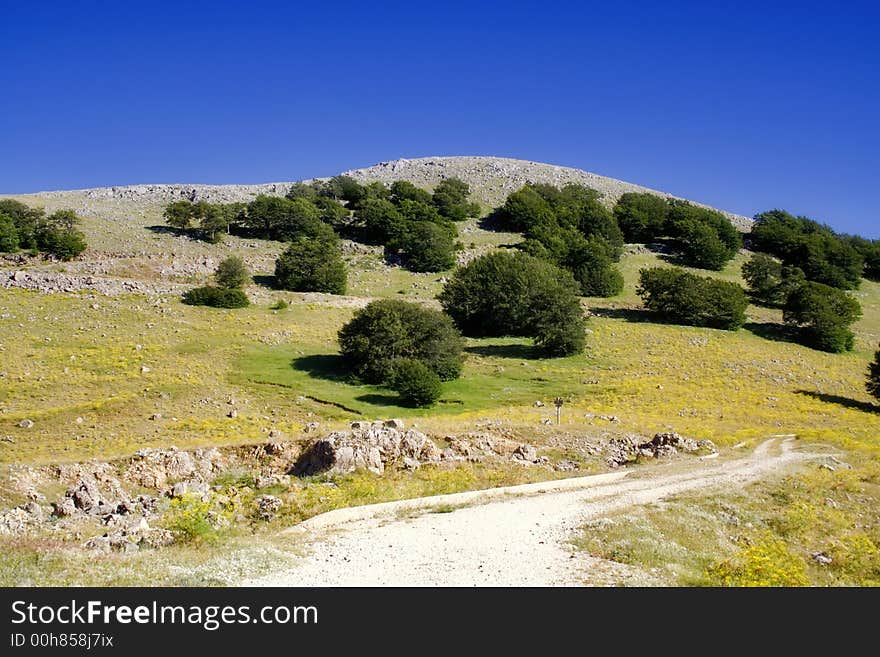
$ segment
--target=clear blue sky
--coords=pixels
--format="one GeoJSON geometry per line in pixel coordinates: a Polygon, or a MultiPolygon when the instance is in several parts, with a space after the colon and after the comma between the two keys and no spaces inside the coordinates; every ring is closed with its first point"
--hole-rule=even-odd
{"type": "Polygon", "coordinates": [[[475,154],[506,156],[573,166],[660,189],[746,215],[778,206],[825,221],[842,230],[880,238],[876,204],[880,154],[880,11],[875,3],[625,2],[290,2],[0,2],[0,133],[0,192],[6,193],[151,182],[248,183],[324,176],[398,157],[475,154]]]}

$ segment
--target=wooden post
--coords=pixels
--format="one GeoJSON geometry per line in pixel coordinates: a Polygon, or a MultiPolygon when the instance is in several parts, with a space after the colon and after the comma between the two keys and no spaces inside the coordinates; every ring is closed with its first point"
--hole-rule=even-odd
{"type": "Polygon", "coordinates": [[[561,408],[563,404],[563,400],[561,397],[557,397],[554,402],[556,409],[556,424],[559,425],[560,423],[561,412],[561,408]]]}

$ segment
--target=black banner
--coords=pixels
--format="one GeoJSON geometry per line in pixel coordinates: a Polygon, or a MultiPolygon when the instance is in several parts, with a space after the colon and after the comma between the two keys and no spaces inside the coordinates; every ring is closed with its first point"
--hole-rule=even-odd
{"type": "Polygon", "coordinates": [[[839,647],[857,638],[859,629],[869,629],[877,596],[866,590],[784,590],[758,591],[698,589],[551,589],[229,588],[9,588],[0,590],[3,628],[0,655],[48,652],[67,654],[176,654],[188,646],[229,655],[237,651],[329,649],[333,655],[344,649],[374,649],[397,653],[412,643],[450,648],[484,641],[495,647],[512,647],[617,644],[631,650],[641,644],[655,649],[664,645],[682,648],[699,646],[702,641],[747,646],[759,636],[764,647],[775,642],[788,646],[806,640],[812,648],[821,637],[812,635],[818,628],[839,647]]]}

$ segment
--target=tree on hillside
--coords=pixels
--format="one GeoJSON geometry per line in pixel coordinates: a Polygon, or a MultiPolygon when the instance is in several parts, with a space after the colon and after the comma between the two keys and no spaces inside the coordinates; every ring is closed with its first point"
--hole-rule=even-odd
{"type": "Polygon", "coordinates": [[[0,252],[16,252],[19,248],[19,237],[13,218],[5,214],[0,214],[0,252]]]}
{"type": "Polygon", "coordinates": [[[191,227],[195,214],[194,204],[191,201],[181,200],[169,204],[165,209],[163,215],[167,224],[175,228],[182,230],[186,230],[191,227]]]}
{"type": "Polygon", "coordinates": [[[236,256],[229,256],[220,262],[214,274],[215,281],[218,286],[222,288],[233,289],[241,289],[251,278],[250,272],[240,257],[236,256]]]}
{"type": "Polygon", "coordinates": [[[393,239],[399,238],[403,232],[406,221],[395,204],[385,199],[369,199],[361,203],[355,213],[354,218],[356,223],[361,229],[362,239],[369,243],[384,245],[393,239]]]}
{"type": "Polygon", "coordinates": [[[668,321],[680,324],[731,330],[737,330],[745,323],[748,300],[743,288],[734,283],[695,275],[678,268],[657,267],[641,269],[637,293],[641,296],[647,309],[668,321]]]}
{"type": "Polygon", "coordinates": [[[4,214],[12,219],[19,242],[19,249],[37,249],[37,233],[45,222],[45,212],[43,208],[32,208],[21,202],[11,199],[0,199],[0,214],[4,214]]]}
{"type": "Polygon", "coordinates": [[[880,400],[880,348],[875,353],[873,361],[869,364],[866,383],[866,391],[875,398],[880,400]]]}
{"type": "Polygon", "coordinates": [[[454,243],[447,230],[437,224],[425,221],[410,222],[403,230],[399,239],[390,241],[386,248],[386,252],[402,249],[408,270],[416,272],[437,272],[449,269],[455,264],[454,243]]]}
{"type": "Polygon", "coordinates": [[[861,305],[843,290],[812,281],[805,281],[789,293],[783,308],[783,318],[785,322],[803,329],[807,344],[821,350],[836,353],[852,350],[854,346],[854,335],[849,327],[862,315],[861,305]]]}
{"type": "Polygon", "coordinates": [[[454,221],[461,221],[470,217],[478,217],[480,209],[478,204],[469,201],[470,189],[467,183],[457,178],[448,178],[441,181],[433,191],[432,200],[440,215],[454,221]]]}
{"type": "Polygon", "coordinates": [[[347,282],[345,265],[340,252],[339,241],[332,229],[325,225],[315,236],[298,236],[277,259],[275,265],[275,286],[281,289],[303,292],[320,292],[332,294],[345,294],[347,282]]]}
{"type": "Polygon", "coordinates": [[[416,186],[411,182],[403,180],[399,180],[391,184],[390,191],[390,200],[398,206],[402,201],[407,200],[415,201],[427,204],[432,204],[432,196],[430,192],[416,186]]]}
{"type": "Polygon", "coordinates": [[[600,238],[592,237],[586,240],[581,239],[569,249],[563,264],[570,271],[580,286],[580,293],[585,296],[604,297],[616,296],[623,290],[624,282],[623,275],[614,265],[612,258],[608,254],[608,247],[600,238]]]}
{"type": "Polygon", "coordinates": [[[614,212],[615,216],[627,242],[634,243],[650,243],[665,234],[665,228],[668,205],[667,200],[654,194],[629,192],[622,195],[615,205],[614,212]]]}
{"type": "Polygon", "coordinates": [[[387,385],[398,392],[402,404],[407,406],[422,407],[432,406],[439,398],[442,388],[442,383],[440,378],[433,370],[420,360],[409,358],[399,358],[394,361],[393,372],[387,385]]]}
{"type": "Polygon", "coordinates": [[[399,359],[412,359],[421,363],[442,380],[452,380],[460,375],[463,363],[463,340],[447,315],[417,304],[391,299],[385,299],[372,302],[355,313],[352,319],[341,328],[338,334],[341,355],[352,372],[364,381],[371,383],[393,383],[399,359]]]}
{"type": "Polygon", "coordinates": [[[578,285],[569,272],[522,252],[499,251],[476,258],[455,272],[438,297],[442,305],[465,335],[476,337],[491,336],[530,336],[549,355],[568,355],[582,351],[584,346],[585,318],[577,295],[578,285]]]}

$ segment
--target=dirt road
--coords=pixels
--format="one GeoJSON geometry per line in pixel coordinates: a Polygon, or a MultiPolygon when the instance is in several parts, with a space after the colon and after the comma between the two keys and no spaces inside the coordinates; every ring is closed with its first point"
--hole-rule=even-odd
{"type": "Polygon", "coordinates": [[[655,502],[667,496],[696,489],[740,487],[767,474],[817,456],[796,450],[794,439],[772,438],[762,443],[747,457],[723,461],[706,459],[663,466],[558,481],[344,509],[326,513],[288,530],[308,537],[310,555],[300,558],[293,568],[243,583],[246,586],[551,586],[583,584],[596,560],[573,550],[567,542],[584,522],[622,508],[655,502]]]}

